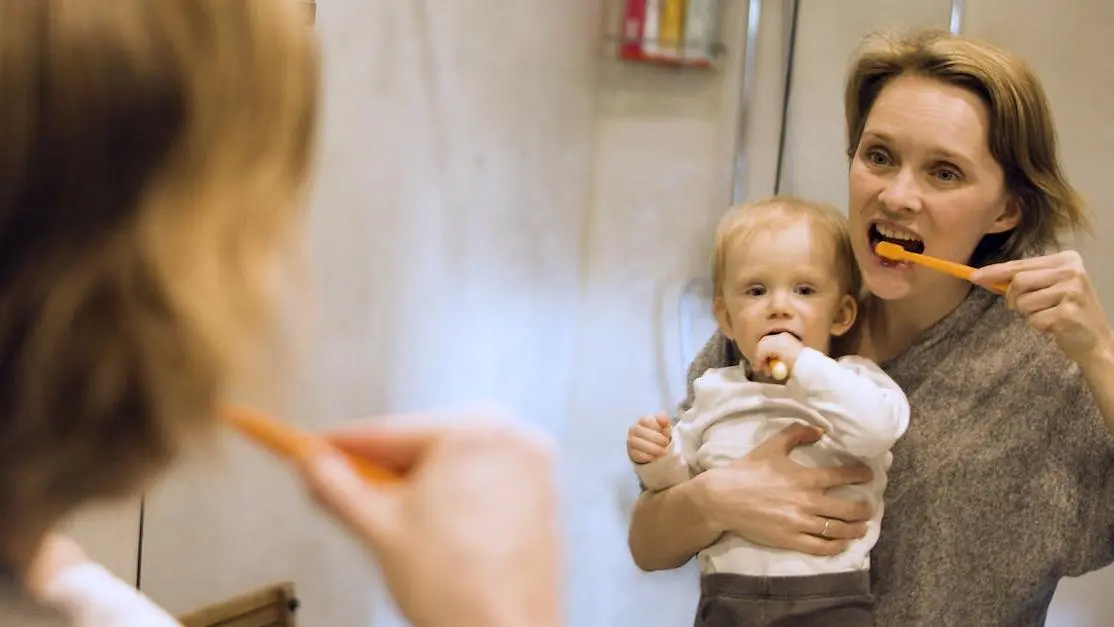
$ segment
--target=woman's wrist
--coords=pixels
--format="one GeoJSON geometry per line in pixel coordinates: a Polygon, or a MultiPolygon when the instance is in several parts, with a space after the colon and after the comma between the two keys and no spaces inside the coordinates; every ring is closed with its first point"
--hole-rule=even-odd
{"type": "MultiPolygon", "coordinates": [[[[1093,349],[1075,359],[1083,378],[1089,388],[1110,433],[1114,434],[1114,340],[1099,342],[1093,349]]],[[[1114,336],[1114,331],[1110,331],[1109,335],[1114,336]]]]}
{"type": "Polygon", "coordinates": [[[1085,353],[1075,358],[1076,362],[1085,376],[1092,376],[1098,374],[1108,374],[1114,367],[1114,330],[1108,328],[1104,341],[1097,342],[1093,348],[1085,353]]]}
{"type": "Polygon", "coordinates": [[[711,469],[697,475],[690,480],[678,486],[688,506],[697,512],[696,522],[701,528],[701,535],[717,537],[729,530],[722,520],[721,511],[720,484],[718,480],[720,473],[718,469],[711,469]]]}

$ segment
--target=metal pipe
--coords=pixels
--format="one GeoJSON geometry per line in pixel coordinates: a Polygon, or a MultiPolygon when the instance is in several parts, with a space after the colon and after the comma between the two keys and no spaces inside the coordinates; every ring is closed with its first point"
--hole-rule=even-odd
{"type": "Polygon", "coordinates": [[[781,125],[777,155],[774,195],[779,194],[781,190],[785,146],[787,138],[788,117],[790,102],[798,25],[798,20],[800,5],[799,0],[793,0],[790,4],[791,14],[789,18],[788,37],[788,44],[785,61],[785,71],[783,87],[783,96],[781,114],[781,125]]]}
{"type": "Polygon", "coordinates": [[[950,25],[949,30],[954,34],[958,35],[962,33],[962,23],[964,8],[964,0],[951,0],[951,6],[950,25]]]}
{"type": "Polygon", "coordinates": [[[741,203],[744,196],[743,187],[747,163],[745,146],[747,125],[753,97],[757,48],[757,39],[762,9],[762,0],[748,0],[747,32],[741,76],[741,90],[736,138],[735,165],[733,175],[732,204],[741,203]]]}

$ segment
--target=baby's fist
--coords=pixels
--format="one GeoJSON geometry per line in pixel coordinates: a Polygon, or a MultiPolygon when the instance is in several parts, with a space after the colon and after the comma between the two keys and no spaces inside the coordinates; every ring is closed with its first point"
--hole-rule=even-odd
{"type": "Polygon", "coordinates": [[[640,464],[647,463],[665,455],[671,440],[671,421],[663,412],[656,415],[645,416],[639,419],[628,431],[627,446],[628,455],[633,463],[640,464]]]}

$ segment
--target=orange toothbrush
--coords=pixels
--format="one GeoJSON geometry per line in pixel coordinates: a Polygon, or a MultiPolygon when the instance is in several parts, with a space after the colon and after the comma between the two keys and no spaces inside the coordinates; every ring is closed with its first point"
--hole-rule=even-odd
{"type": "MultiPolygon", "coordinates": [[[[879,256],[895,261],[904,261],[914,263],[970,282],[975,269],[969,266],[908,251],[895,243],[882,241],[876,244],[875,251],[879,256]]],[[[1008,288],[1008,284],[998,284],[988,287],[992,291],[1004,295],[1008,288]]]]}
{"type": "MultiPolygon", "coordinates": [[[[300,461],[329,446],[321,437],[301,430],[272,418],[262,413],[234,405],[226,405],[221,410],[220,416],[223,421],[237,429],[241,434],[280,457],[290,460],[300,461]]],[[[342,452],[348,462],[356,472],[373,484],[384,484],[398,482],[399,476],[365,459],[342,452]]]]}

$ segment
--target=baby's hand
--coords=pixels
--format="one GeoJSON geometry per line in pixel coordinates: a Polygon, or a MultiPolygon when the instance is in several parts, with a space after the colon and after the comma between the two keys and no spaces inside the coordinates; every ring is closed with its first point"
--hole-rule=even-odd
{"type": "Polygon", "coordinates": [[[640,418],[628,431],[627,446],[628,454],[632,462],[639,464],[648,463],[665,455],[671,440],[671,421],[663,412],[659,414],[640,418]]]}
{"type": "Polygon", "coordinates": [[[791,373],[798,357],[803,347],[802,342],[789,332],[783,332],[763,337],[757,344],[756,351],[755,369],[767,375],[771,375],[770,368],[771,361],[775,359],[782,362],[791,373]]]}

